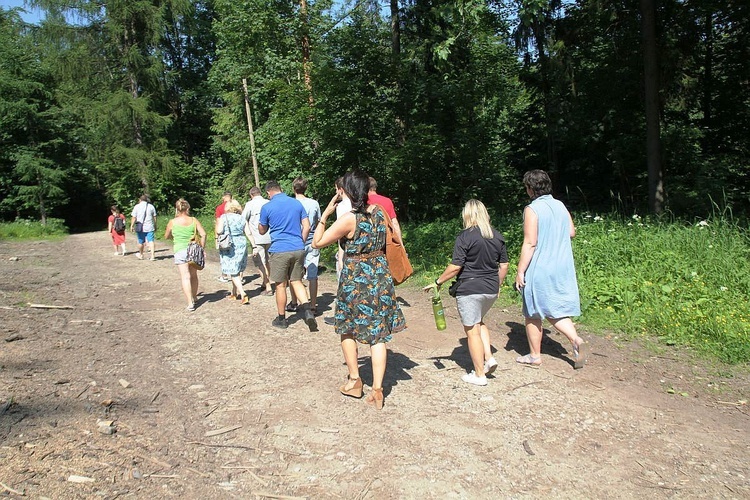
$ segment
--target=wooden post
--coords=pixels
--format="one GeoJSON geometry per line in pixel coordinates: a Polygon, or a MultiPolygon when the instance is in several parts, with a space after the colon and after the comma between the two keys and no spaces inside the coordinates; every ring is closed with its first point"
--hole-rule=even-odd
{"type": "Polygon", "coordinates": [[[254,174],[255,186],[259,187],[259,176],[255,145],[250,103],[247,85],[246,78],[242,79],[244,95],[245,105],[251,149],[251,154],[254,174]]]}

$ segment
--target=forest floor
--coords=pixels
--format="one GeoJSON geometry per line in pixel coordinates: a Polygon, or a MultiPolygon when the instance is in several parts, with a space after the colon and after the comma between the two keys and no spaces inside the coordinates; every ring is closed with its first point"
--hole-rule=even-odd
{"type": "MultiPolygon", "coordinates": [[[[574,372],[564,337],[552,331],[545,339],[541,368],[518,366],[513,358],[528,352],[519,307],[492,309],[488,321],[499,366],[487,387],[468,386],[459,379],[471,364],[453,301],[446,295],[447,331],[435,330],[428,296],[408,284],[397,288],[409,328],[389,344],[385,407],[380,411],[337,392],[346,375],[336,334],[321,319],[330,314],[336,283],[330,270],[321,276],[319,332],[311,333],[301,319],[291,314],[288,330],[273,330],[274,298],[258,296],[258,275],[246,276],[250,305],[226,299],[227,286],[217,281],[219,272],[215,254],[202,273],[198,310],[187,313],[169,247],[158,241],[155,262],[113,256],[106,232],[72,235],[61,241],[0,242],[0,496],[43,498],[332,498],[355,499],[430,498],[750,498],[750,409],[747,404],[750,377],[747,367],[730,367],[700,360],[681,350],[657,351],[615,337],[587,335],[594,351],[586,368],[574,372]],[[33,309],[28,303],[72,307],[68,309],[33,309]]],[[[368,348],[360,349],[363,381],[371,382],[368,348]]]]}

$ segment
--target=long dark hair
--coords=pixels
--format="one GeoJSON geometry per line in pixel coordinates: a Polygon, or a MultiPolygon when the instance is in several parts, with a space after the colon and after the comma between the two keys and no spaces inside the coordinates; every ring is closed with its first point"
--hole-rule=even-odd
{"type": "Polygon", "coordinates": [[[346,173],[343,178],[343,187],[344,191],[351,201],[352,207],[352,211],[366,214],[368,194],[369,190],[369,175],[361,170],[354,170],[346,173]]]}

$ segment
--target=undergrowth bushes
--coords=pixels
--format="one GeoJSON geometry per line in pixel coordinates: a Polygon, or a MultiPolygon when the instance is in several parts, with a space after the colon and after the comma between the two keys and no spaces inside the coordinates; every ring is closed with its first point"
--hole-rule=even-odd
{"type": "Polygon", "coordinates": [[[13,222],[4,222],[0,223],[0,239],[34,239],[54,237],[61,237],[68,233],[68,229],[65,225],[62,219],[49,218],[46,225],[42,225],[40,221],[34,220],[18,219],[13,222]]]}
{"type": "MultiPolygon", "coordinates": [[[[659,223],[635,216],[629,219],[585,215],[576,217],[577,235],[573,242],[583,315],[577,320],[594,329],[614,329],[628,336],[645,336],[657,339],[665,344],[686,346],[731,363],[750,362],[750,232],[728,219],[717,218],[690,225],[680,222],[659,223]]],[[[414,281],[425,284],[435,279],[450,260],[454,241],[461,228],[460,220],[405,227],[407,249],[417,274],[414,281]]],[[[501,291],[500,303],[521,302],[510,286],[514,279],[522,238],[522,224],[519,220],[493,220],[494,225],[503,232],[507,241],[510,263],[506,284],[501,291]]]]}
{"type": "Polygon", "coordinates": [[[637,218],[626,223],[589,217],[577,220],[577,236],[573,242],[582,303],[582,321],[596,326],[617,329],[631,335],[655,336],[668,345],[686,345],[732,363],[750,361],[750,313],[747,305],[750,298],[750,242],[747,231],[724,219],[702,221],[692,226],[677,222],[661,224],[637,218]]]}

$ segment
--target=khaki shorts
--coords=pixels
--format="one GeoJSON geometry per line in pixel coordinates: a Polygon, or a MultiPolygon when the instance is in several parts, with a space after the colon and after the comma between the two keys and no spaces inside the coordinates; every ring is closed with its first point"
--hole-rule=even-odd
{"type": "Polygon", "coordinates": [[[305,255],[305,249],[291,252],[270,253],[269,263],[270,271],[270,281],[277,283],[282,283],[288,281],[301,281],[303,274],[303,263],[305,255]]]}
{"type": "Polygon", "coordinates": [[[267,266],[269,261],[269,256],[268,249],[270,246],[270,244],[258,244],[253,247],[253,251],[257,249],[257,254],[253,254],[253,261],[256,267],[260,268],[265,265],[267,266]]]}

